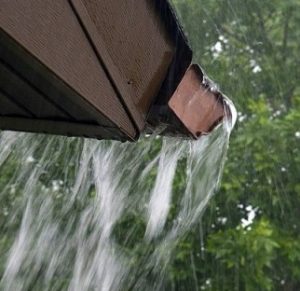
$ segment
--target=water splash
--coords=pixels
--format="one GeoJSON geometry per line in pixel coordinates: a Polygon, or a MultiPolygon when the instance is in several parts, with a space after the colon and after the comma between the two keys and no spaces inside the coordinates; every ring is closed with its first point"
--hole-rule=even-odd
{"type": "Polygon", "coordinates": [[[234,118],[228,118],[228,122],[224,122],[211,134],[197,141],[179,140],[169,137],[159,138],[155,135],[143,138],[137,143],[124,143],[8,132],[2,132],[0,136],[0,165],[1,175],[0,210],[2,239],[0,254],[0,260],[6,264],[0,266],[1,278],[0,287],[4,290],[139,290],[164,290],[167,268],[177,243],[201,217],[208,202],[219,184],[234,118]]]}

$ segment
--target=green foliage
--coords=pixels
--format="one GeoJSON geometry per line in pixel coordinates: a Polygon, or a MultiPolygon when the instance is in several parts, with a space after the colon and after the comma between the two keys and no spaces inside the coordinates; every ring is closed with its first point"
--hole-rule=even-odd
{"type": "Polygon", "coordinates": [[[241,227],[224,231],[220,231],[211,235],[209,238],[208,251],[212,253],[231,273],[234,271],[232,285],[232,290],[235,286],[247,290],[272,290],[273,287],[273,283],[270,270],[273,263],[277,256],[277,251],[280,246],[274,233],[273,228],[267,220],[262,219],[255,223],[251,229],[246,230],[241,227]]]}
{"type": "Polygon", "coordinates": [[[194,61],[200,63],[211,78],[219,83],[222,90],[234,100],[239,112],[238,121],[231,139],[229,153],[220,189],[211,202],[200,224],[178,247],[172,270],[177,290],[300,290],[299,266],[300,226],[299,220],[300,198],[300,146],[300,85],[299,46],[298,41],[300,34],[300,2],[292,0],[284,1],[235,0],[231,1],[214,0],[210,1],[190,0],[173,0],[192,45],[194,52],[194,61]],[[243,227],[242,219],[247,219],[250,209],[255,209],[254,223],[243,227]],[[191,257],[194,257],[195,265],[191,264],[191,257]]]}

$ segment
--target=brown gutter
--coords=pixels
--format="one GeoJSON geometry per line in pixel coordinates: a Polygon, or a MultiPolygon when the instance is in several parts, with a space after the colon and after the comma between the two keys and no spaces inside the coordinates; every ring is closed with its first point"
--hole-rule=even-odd
{"type": "Polygon", "coordinates": [[[195,65],[191,66],[192,52],[171,6],[167,0],[141,0],[137,1],[125,0],[103,0],[99,1],[85,0],[31,0],[25,1],[5,0],[0,3],[0,129],[6,129],[88,137],[101,139],[136,140],[142,132],[158,126],[163,123],[167,125],[164,134],[176,134],[195,138],[209,131],[225,116],[221,93],[212,91],[205,82],[201,69],[195,65]]]}
{"type": "Polygon", "coordinates": [[[95,24],[90,17],[90,16],[86,7],[81,0],[69,0],[70,3],[84,31],[96,54],[98,59],[106,73],[106,74],[116,93],[119,99],[127,113],[131,121],[135,128],[137,133],[143,129],[143,124],[144,122],[143,117],[135,105],[126,86],[118,70],[110,56],[104,41],[101,36],[97,31],[95,24]]]}

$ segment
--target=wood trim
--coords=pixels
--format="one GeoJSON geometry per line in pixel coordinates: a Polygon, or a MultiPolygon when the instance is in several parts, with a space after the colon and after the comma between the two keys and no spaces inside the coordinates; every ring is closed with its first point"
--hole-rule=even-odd
{"type": "MultiPolygon", "coordinates": [[[[50,95],[56,103],[61,98],[67,110],[71,109],[70,114],[74,116],[73,120],[66,120],[58,119],[54,122],[54,118],[44,118],[38,119],[32,112],[28,111],[27,116],[17,115],[17,113],[0,116],[0,129],[33,132],[39,132],[51,134],[67,135],[72,136],[82,136],[100,139],[103,136],[103,138],[116,139],[124,141],[128,139],[132,141],[136,134],[133,135],[124,128],[115,123],[75,90],[71,87],[53,71],[10,36],[0,27],[0,62],[3,57],[11,66],[14,70],[18,70],[19,75],[26,78],[28,85],[33,89],[37,84],[42,93],[50,95]],[[108,129],[112,131],[110,135],[107,133],[108,129]],[[101,130],[103,130],[103,135],[101,135],[101,130]],[[95,125],[91,124],[95,121],[95,125]],[[87,130],[83,129],[87,126],[87,130]],[[63,131],[60,125],[62,125],[63,131]]],[[[19,106],[18,98],[13,98],[13,95],[8,98],[13,99],[15,104],[19,106]]],[[[0,83],[0,94],[2,89],[0,83]]],[[[28,110],[24,106],[23,110],[28,110]]]]}
{"type": "Polygon", "coordinates": [[[145,122],[141,113],[138,112],[137,108],[132,99],[126,87],[127,81],[122,78],[117,67],[114,64],[105,46],[104,42],[99,34],[84,5],[80,0],[69,0],[70,4],[78,18],[86,34],[89,41],[94,49],[98,59],[113,87],[114,88],[119,99],[136,129],[138,133],[144,128],[145,122]]]}
{"type": "MultiPolygon", "coordinates": [[[[99,61],[76,15],[69,2],[65,0],[44,0],[22,1],[15,0],[4,2],[0,14],[0,41],[4,45],[0,45],[1,57],[8,61],[11,66],[32,84],[40,89],[46,95],[69,112],[69,104],[74,109],[75,117],[79,123],[95,123],[99,121],[99,125],[116,127],[124,135],[128,135],[132,138],[137,138],[138,134],[127,114],[99,61]],[[12,43],[15,50],[9,49],[12,43]],[[13,54],[17,54],[18,58],[14,58],[13,54]],[[48,84],[51,89],[49,93],[48,84]]],[[[56,116],[49,116],[49,119],[54,120],[56,116]]]]}
{"type": "Polygon", "coordinates": [[[112,127],[106,127],[97,125],[81,123],[48,120],[27,118],[13,117],[6,117],[0,116],[0,128],[4,130],[9,130],[31,132],[35,132],[47,134],[52,134],[68,136],[82,137],[102,139],[117,139],[121,141],[127,141],[130,137],[121,134],[118,128],[112,127]]]}

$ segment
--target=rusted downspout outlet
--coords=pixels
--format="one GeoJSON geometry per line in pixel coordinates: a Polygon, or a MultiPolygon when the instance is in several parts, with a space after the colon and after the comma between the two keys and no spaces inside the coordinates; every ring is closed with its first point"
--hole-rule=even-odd
{"type": "Polygon", "coordinates": [[[215,126],[219,124],[227,113],[228,109],[226,104],[225,104],[223,95],[217,91],[206,81],[200,68],[198,65],[193,64],[189,67],[175,92],[168,103],[169,107],[192,135],[196,139],[200,137],[201,135],[209,133],[215,126]]]}
{"type": "Polygon", "coordinates": [[[226,116],[230,117],[230,109],[223,94],[218,91],[204,75],[200,67],[196,64],[192,64],[188,68],[182,78],[177,87],[174,91],[166,105],[154,106],[148,120],[153,129],[163,123],[166,127],[161,134],[166,135],[170,135],[186,137],[197,139],[202,135],[210,133],[226,116]]]}

